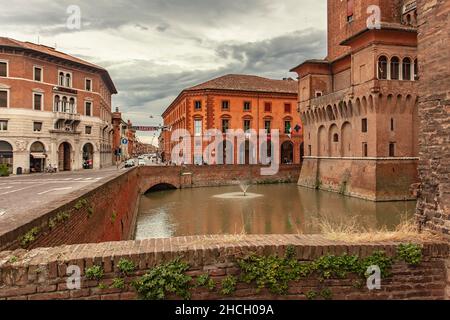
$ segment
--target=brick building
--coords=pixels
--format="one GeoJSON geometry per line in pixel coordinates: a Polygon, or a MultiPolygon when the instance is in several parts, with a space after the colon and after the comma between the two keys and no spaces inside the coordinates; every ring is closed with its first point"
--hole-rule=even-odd
{"type": "MultiPolygon", "coordinates": [[[[207,130],[212,129],[220,130],[224,133],[231,129],[244,131],[253,130],[259,133],[260,130],[280,129],[280,162],[285,163],[293,163],[298,164],[301,160],[302,134],[300,117],[296,111],[297,97],[297,82],[291,79],[279,80],[274,80],[248,75],[226,75],[196,86],[183,90],[163,114],[164,124],[171,131],[164,131],[159,139],[162,149],[162,158],[166,161],[171,160],[171,150],[178,142],[171,141],[171,133],[178,129],[187,129],[193,142],[194,137],[203,136],[207,130]]],[[[234,148],[234,163],[250,164],[251,158],[260,163],[259,151],[248,139],[240,145],[234,148]],[[238,155],[239,151],[244,156],[238,155]]],[[[205,159],[192,156],[192,164],[202,164],[205,159]]],[[[224,142],[220,151],[226,157],[228,145],[224,142]]],[[[203,142],[203,151],[208,146],[209,142],[203,142]]],[[[258,139],[257,143],[258,147],[261,143],[258,139]]]]}
{"type": "Polygon", "coordinates": [[[304,126],[305,146],[305,159],[299,181],[300,185],[338,192],[348,195],[377,201],[414,199],[409,187],[417,181],[418,143],[418,125],[417,84],[419,68],[417,61],[417,17],[415,1],[387,0],[336,1],[328,0],[328,56],[322,60],[308,60],[291,70],[299,74],[299,109],[304,126]],[[380,28],[373,24],[373,16],[377,11],[380,7],[380,28]]]}
{"type": "Polygon", "coordinates": [[[113,147],[115,158],[115,160],[122,161],[126,160],[130,158],[134,155],[135,151],[135,138],[134,131],[132,127],[132,123],[129,121],[123,121],[122,114],[117,107],[115,111],[112,115],[112,122],[114,131],[113,138],[113,147]],[[120,150],[120,154],[116,154],[118,150],[120,150]]]}
{"type": "Polygon", "coordinates": [[[12,173],[25,173],[41,171],[50,164],[63,172],[85,168],[101,168],[112,164],[112,140],[113,134],[111,108],[111,95],[117,93],[114,83],[105,69],[45,46],[6,38],[0,38],[0,163],[7,164],[12,173]]]}

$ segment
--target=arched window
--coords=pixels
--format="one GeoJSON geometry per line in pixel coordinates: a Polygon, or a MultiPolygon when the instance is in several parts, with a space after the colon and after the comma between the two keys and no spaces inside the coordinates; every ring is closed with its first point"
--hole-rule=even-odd
{"type": "Polygon", "coordinates": [[[66,97],[63,97],[62,101],[62,105],[61,110],[63,112],[68,112],[68,102],[66,97]]]}
{"type": "Polygon", "coordinates": [[[69,104],[69,112],[71,113],[75,113],[75,99],[73,98],[71,98],[69,104]]]}
{"type": "Polygon", "coordinates": [[[64,82],[65,76],[63,72],[60,72],[59,75],[59,84],[60,86],[64,86],[64,82]]]}
{"type": "Polygon", "coordinates": [[[399,80],[400,70],[400,59],[397,57],[393,57],[391,60],[391,80],[399,80]]]}
{"type": "Polygon", "coordinates": [[[414,61],[414,79],[415,81],[419,80],[419,70],[418,61],[416,58],[414,61]]]}
{"type": "Polygon", "coordinates": [[[386,80],[388,77],[388,65],[387,61],[388,61],[386,56],[381,56],[378,61],[378,79],[382,80],[386,80]]]}
{"type": "Polygon", "coordinates": [[[405,58],[403,59],[402,68],[402,79],[405,80],[410,81],[411,79],[411,59],[409,58],[405,58]]]}
{"type": "Polygon", "coordinates": [[[54,104],[54,111],[56,112],[60,112],[60,98],[57,94],[55,97],[54,104]]]}
{"type": "Polygon", "coordinates": [[[66,87],[71,87],[71,76],[72,75],[68,74],[66,76],[66,87]]]}
{"type": "Polygon", "coordinates": [[[339,142],[339,135],[338,134],[334,134],[333,137],[333,142],[339,142]]]}

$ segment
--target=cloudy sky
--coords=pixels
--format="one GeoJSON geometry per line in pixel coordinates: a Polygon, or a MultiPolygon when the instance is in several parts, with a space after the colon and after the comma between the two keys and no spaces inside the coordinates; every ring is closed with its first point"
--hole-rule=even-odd
{"type": "MultiPolygon", "coordinates": [[[[288,70],[306,58],[323,58],[326,54],[326,0],[99,0],[94,1],[36,0],[0,0],[2,9],[0,13],[0,35],[18,39],[54,46],[59,50],[100,65],[108,69],[119,91],[113,99],[114,107],[119,106],[125,114],[123,118],[130,119],[137,125],[157,125],[162,122],[160,115],[182,89],[227,73],[244,73],[280,79],[287,76],[294,76],[288,70]],[[68,13],[68,7],[77,5],[81,13],[81,29],[67,29],[67,22],[74,10],[68,13]]],[[[141,140],[157,143],[155,139],[142,135],[141,140]]]]}

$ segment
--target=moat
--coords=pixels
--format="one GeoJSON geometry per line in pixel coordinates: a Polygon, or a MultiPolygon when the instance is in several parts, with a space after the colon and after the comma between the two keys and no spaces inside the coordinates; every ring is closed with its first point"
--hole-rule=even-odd
{"type": "Polygon", "coordinates": [[[136,234],[136,239],[159,238],[194,235],[217,234],[314,234],[321,233],[320,222],[327,222],[338,225],[350,223],[356,223],[358,227],[369,229],[394,229],[404,217],[410,217],[414,214],[416,206],[415,201],[401,202],[384,202],[378,203],[347,197],[333,193],[308,189],[292,184],[278,184],[274,185],[256,185],[249,188],[247,197],[242,194],[239,186],[169,190],[149,193],[141,197],[136,234]]]}

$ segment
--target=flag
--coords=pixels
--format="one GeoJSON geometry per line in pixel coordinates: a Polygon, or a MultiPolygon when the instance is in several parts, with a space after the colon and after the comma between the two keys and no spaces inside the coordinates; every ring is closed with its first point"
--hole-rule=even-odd
{"type": "Polygon", "coordinates": [[[301,129],[301,126],[297,124],[294,129],[296,129],[294,130],[298,133],[301,129]]]}

